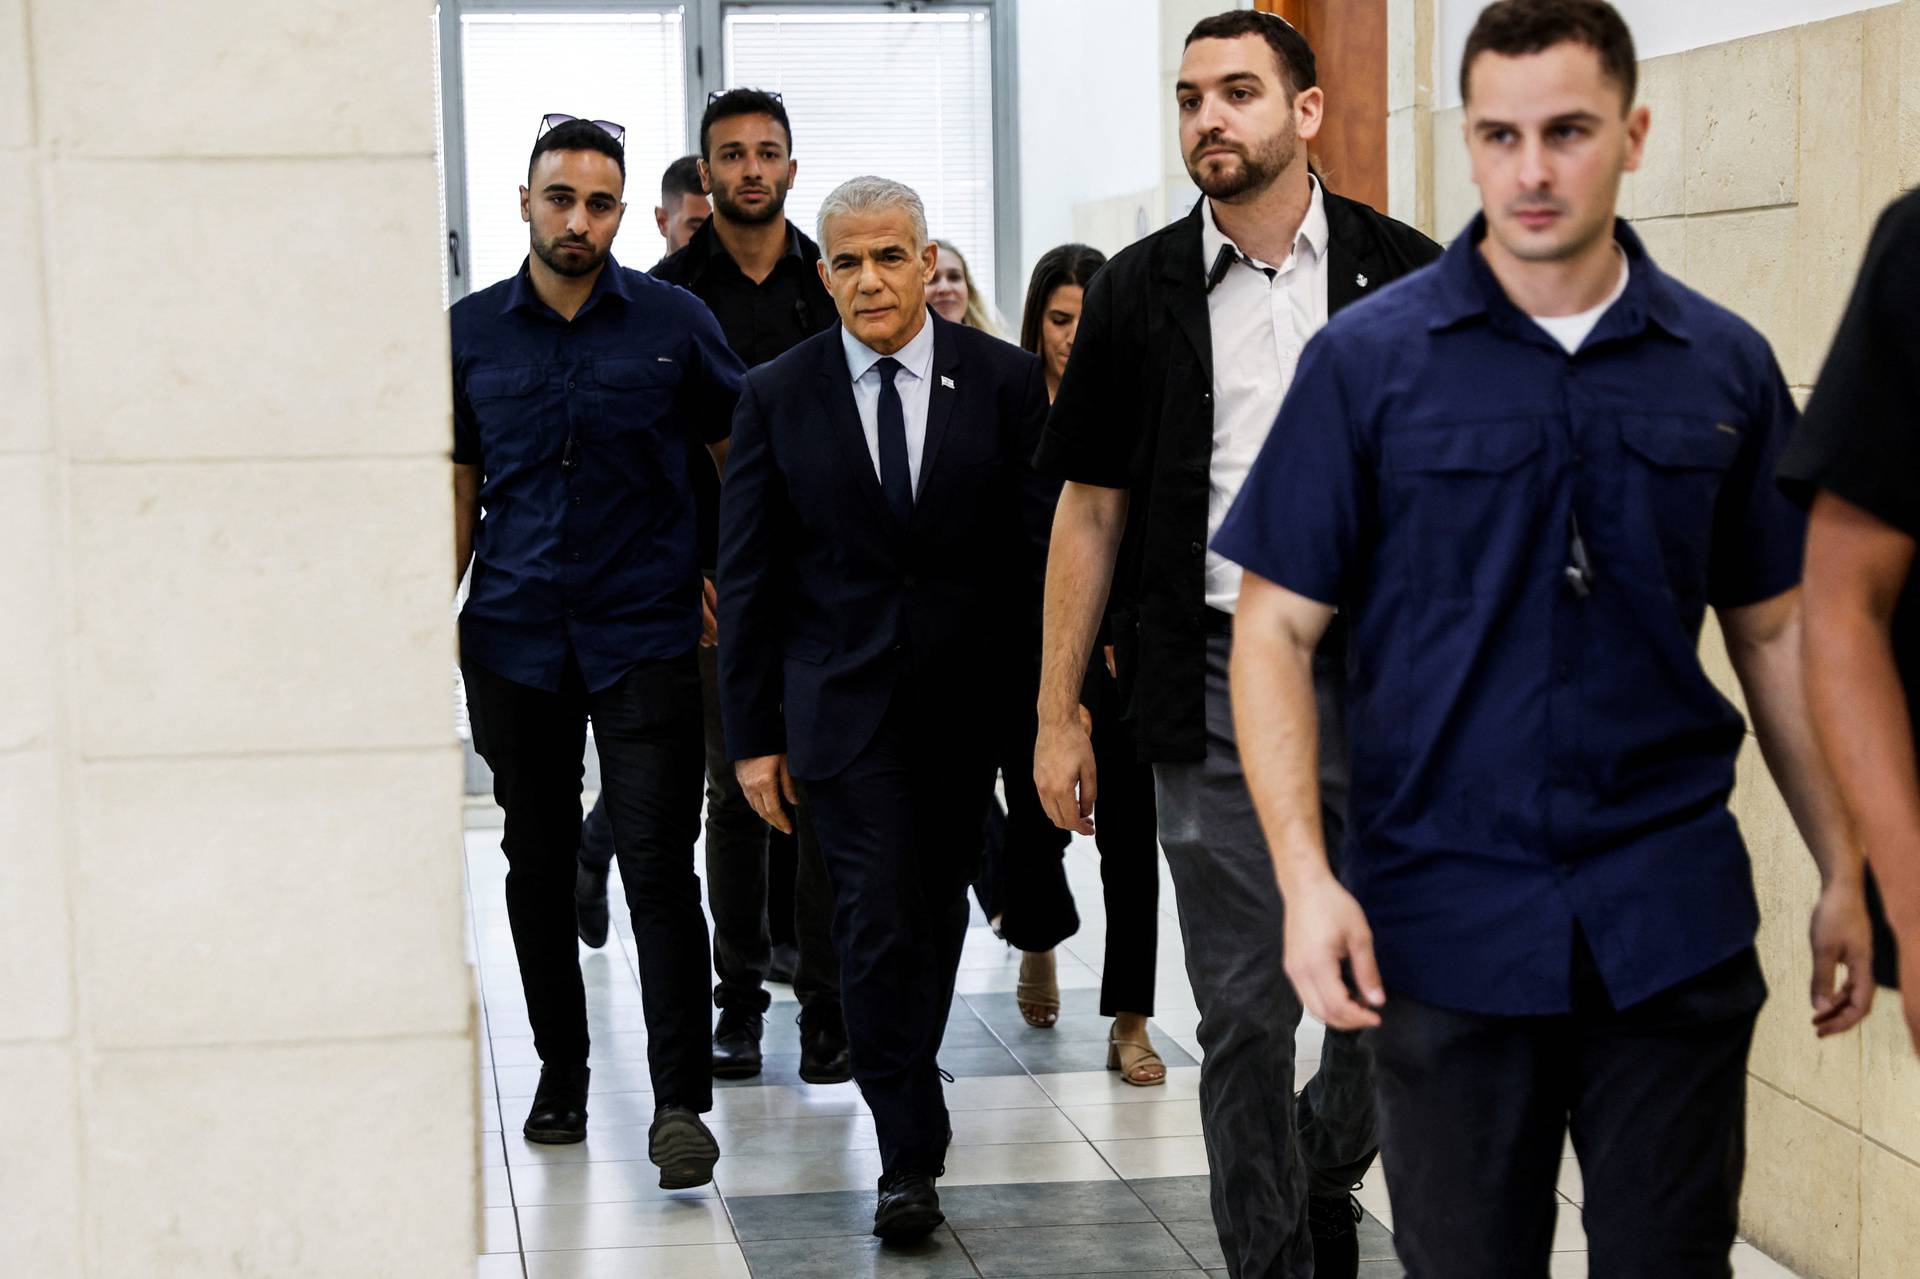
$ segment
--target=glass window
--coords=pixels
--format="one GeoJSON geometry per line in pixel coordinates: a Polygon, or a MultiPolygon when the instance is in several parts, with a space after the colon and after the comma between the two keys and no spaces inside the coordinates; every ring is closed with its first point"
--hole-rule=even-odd
{"type": "Polygon", "coordinates": [[[526,179],[527,161],[543,115],[556,112],[615,121],[625,126],[628,213],[612,251],[627,266],[647,270],[663,252],[651,215],[663,169],[682,154],[687,134],[682,14],[678,5],[650,11],[468,14],[462,16],[462,63],[468,238],[463,248],[472,289],[484,288],[517,271],[528,250],[528,230],[520,215],[517,191],[526,179]]]}
{"type": "Polygon", "coordinates": [[[995,278],[991,47],[989,15],[984,8],[943,7],[939,12],[812,12],[757,5],[728,11],[725,21],[726,84],[779,91],[792,121],[799,174],[785,211],[811,236],[819,204],[834,187],[849,177],[874,173],[912,186],[925,202],[932,236],[952,242],[966,257],[977,287],[990,296],[995,278]]]}

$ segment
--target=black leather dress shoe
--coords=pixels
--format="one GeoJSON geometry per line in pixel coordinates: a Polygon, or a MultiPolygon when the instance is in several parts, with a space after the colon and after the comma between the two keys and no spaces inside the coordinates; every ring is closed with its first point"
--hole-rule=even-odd
{"type": "Polygon", "coordinates": [[[1307,1208],[1308,1224],[1313,1247],[1315,1279],[1355,1279],[1358,1273],[1358,1252],[1357,1229],[1363,1210],[1351,1194],[1327,1195],[1310,1195],[1307,1208]]]}
{"type": "Polygon", "coordinates": [[[587,1134],[587,1104],[590,1070],[584,1065],[570,1066],[543,1065],[534,1100],[522,1130],[528,1141],[545,1144],[571,1144],[583,1141],[587,1134]]]}
{"type": "Polygon", "coordinates": [[[717,1141],[696,1112],[674,1104],[657,1107],[649,1135],[649,1158],[660,1170],[659,1186],[663,1189],[683,1189],[709,1184],[719,1153],[717,1141]]]}
{"type": "Polygon", "coordinates": [[[711,1070],[714,1077],[724,1079],[746,1079],[759,1075],[762,1068],[761,1041],[764,1021],[760,1013],[734,1008],[723,1009],[713,1035],[711,1058],[711,1070]]]}
{"type": "Polygon", "coordinates": [[[887,1243],[902,1243],[916,1241],[925,1237],[945,1221],[932,1177],[922,1173],[895,1171],[880,1178],[878,1197],[872,1233],[887,1243]]]}
{"type": "Polygon", "coordinates": [[[604,872],[596,872],[584,866],[577,866],[575,896],[577,930],[581,940],[590,947],[598,949],[604,946],[609,932],[608,875],[604,872]]]}
{"type": "Polygon", "coordinates": [[[804,1082],[812,1084],[837,1084],[852,1079],[848,1044],[843,1015],[836,1006],[824,1011],[803,1010],[797,1019],[800,1028],[801,1058],[798,1074],[804,1082]]]}

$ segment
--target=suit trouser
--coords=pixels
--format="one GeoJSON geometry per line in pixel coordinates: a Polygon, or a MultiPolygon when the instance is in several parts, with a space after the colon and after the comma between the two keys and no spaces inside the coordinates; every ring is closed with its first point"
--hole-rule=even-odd
{"type": "Polygon", "coordinates": [[[1379,1028],[1365,1033],[1375,1056],[1386,1174],[1393,1206],[1396,1247],[1411,1279],[1546,1279],[1558,1207],[1554,1189],[1568,1129],[1584,1176],[1587,1273],[1598,1279],[1728,1279],[1743,1169],[1747,1055],[1765,986],[1752,950],[1631,1009],[1614,1011],[1583,944],[1575,956],[1574,1012],[1560,1017],[1497,1017],[1453,1011],[1390,996],[1379,1028]]]}
{"type": "MultiPolygon", "coordinates": [[[[1366,1050],[1354,1034],[1328,1030],[1316,1075],[1295,1102],[1295,1034],[1304,1010],[1284,970],[1283,911],[1268,851],[1240,765],[1228,692],[1229,635],[1207,638],[1205,706],[1206,756],[1201,762],[1154,765],[1161,836],[1174,882],[1190,983],[1200,1012],[1202,1125],[1209,1158],[1213,1217],[1232,1279],[1310,1279],[1314,1263],[1305,1212],[1308,1194],[1344,1194],[1369,1166],[1376,1151],[1371,1073],[1366,1050]]],[[[1335,659],[1314,658],[1314,679],[1320,726],[1323,825],[1330,856],[1341,847],[1347,776],[1343,668],[1335,659]]]]}
{"type": "MultiPolygon", "coordinates": [[[[790,851],[795,841],[771,830],[746,799],[726,753],[716,685],[716,648],[701,648],[699,658],[703,688],[706,791],[705,859],[708,905],[713,917],[712,957],[718,981],[712,992],[715,1006],[765,1013],[772,999],[765,986],[771,962],[772,922],[783,904],[793,919],[787,930],[797,938],[800,960],[793,984],[805,1017],[832,1013],[838,1001],[838,961],[829,939],[830,893],[819,857],[800,848],[791,892],[782,903],[770,891],[770,862],[777,862],[783,850],[771,846],[776,840],[790,851]]],[[[605,814],[604,792],[581,826],[580,863],[604,875],[614,856],[614,843],[605,814]]]]}
{"type": "Polygon", "coordinates": [[[873,739],[846,767],[830,778],[801,782],[802,798],[825,862],[834,897],[832,936],[838,952],[852,1072],[875,1119],[884,1169],[938,1174],[950,1131],[937,1060],[946,1025],[969,914],[965,894],[979,856],[980,819],[994,774],[990,741],[973,748],[953,739],[967,734],[951,715],[917,707],[910,680],[904,680],[873,739]]]}
{"type": "Polygon", "coordinates": [[[573,888],[580,832],[581,762],[589,716],[593,721],[610,821],[635,935],[650,1067],[656,1100],[705,1112],[711,1105],[706,926],[692,854],[699,827],[699,677],[694,655],[640,662],[607,689],[589,693],[571,662],[556,693],[521,685],[472,662],[463,663],[475,748],[493,771],[495,796],[505,813],[502,848],[508,860],[507,908],[536,1049],[544,1065],[584,1064],[590,1048],[583,984],[579,966],[573,888]]]}

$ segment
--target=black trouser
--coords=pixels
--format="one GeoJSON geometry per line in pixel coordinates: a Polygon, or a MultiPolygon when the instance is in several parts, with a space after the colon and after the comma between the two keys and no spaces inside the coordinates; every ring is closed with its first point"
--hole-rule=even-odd
{"type": "MultiPolygon", "coordinates": [[[[796,938],[801,954],[793,989],[808,1017],[827,1012],[838,999],[838,962],[829,940],[830,893],[817,855],[786,867],[787,889],[783,895],[771,892],[781,878],[781,862],[795,859],[795,840],[771,830],[746,800],[725,750],[716,682],[716,649],[703,647],[698,655],[703,688],[706,784],[705,857],[708,905],[713,917],[713,969],[719,980],[713,991],[714,1004],[764,1013],[771,1004],[766,985],[773,934],[783,931],[796,938]],[[783,915],[793,921],[784,931],[770,928],[783,915]]],[[[604,816],[604,791],[581,827],[580,863],[604,875],[614,856],[614,840],[604,816]]]]}
{"type": "Polygon", "coordinates": [[[1083,686],[1082,699],[1092,717],[1097,786],[1094,839],[1099,852],[1106,921],[1100,1012],[1108,1017],[1124,1013],[1152,1014],[1154,1001],[1159,888],[1157,822],[1152,766],[1141,762],[1131,726],[1122,720],[1117,684],[1098,654],[1083,686]]]}
{"type": "Polygon", "coordinates": [[[589,693],[571,662],[558,692],[533,689],[470,662],[463,664],[475,748],[493,771],[495,797],[506,813],[502,848],[510,864],[505,886],[510,923],[537,1052],[545,1065],[584,1064],[589,1046],[573,901],[586,725],[591,716],[601,762],[602,786],[634,929],[652,1080],[657,1102],[707,1111],[711,1106],[706,927],[692,854],[699,827],[700,685],[692,653],[679,658],[642,661],[606,689],[589,693]]]}
{"type": "Polygon", "coordinates": [[[994,796],[988,799],[983,827],[983,853],[973,891],[988,919],[995,922],[999,936],[1018,949],[1027,952],[1048,952],[1078,930],[1080,922],[1065,872],[1064,856],[1072,835],[1054,824],[1041,805],[1033,779],[1033,748],[1037,731],[1033,686],[1015,680],[995,691],[1008,702],[1002,709],[1004,724],[998,762],[1005,798],[1004,810],[994,796]]]}
{"type": "Polygon", "coordinates": [[[937,1173],[945,1153],[948,1121],[937,1063],[967,925],[966,890],[979,855],[979,815],[992,782],[992,743],[972,748],[952,739],[965,731],[950,708],[935,710],[918,705],[909,681],[904,681],[874,738],[849,765],[831,778],[802,782],[802,796],[834,890],[833,939],[840,958],[843,996],[853,1074],[873,1115],[885,1169],[937,1173]]]}
{"type": "MultiPolygon", "coordinates": [[[[1152,768],[1140,761],[1132,728],[1121,720],[1117,685],[1098,655],[1082,687],[1082,702],[1093,718],[1092,742],[1099,781],[1095,841],[1100,854],[1106,928],[1100,1011],[1103,1016],[1153,1013],[1159,895],[1157,821],[1152,768]]],[[[985,824],[984,861],[973,888],[988,919],[998,918],[1000,935],[1022,951],[1048,951],[1078,930],[1080,922],[1066,877],[1063,853],[1071,838],[1046,816],[1033,785],[1031,750],[1035,727],[1029,714],[1001,769],[1009,805],[990,804],[985,824]]]]}
{"type": "Polygon", "coordinates": [[[1614,1012],[1584,944],[1575,947],[1575,1011],[1567,1016],[1509,1018],[1467,1014],[1390,997],[1379,1028],[1365,1033],[1374,1055],[1383,1153],[1393,1210],[1395,1242],[1410,1279],[1539,1279],[1547,1275],[1556,1211],[1554,1186],[1568,1128],[1584,1179],[1588,1275],[1605,1279],[1726,1279],[1735,1235],[1744,1159],[1746,1063],[1757,1011],[1766,991],[1752,950],[1631,1009],[1614,1012]]]}

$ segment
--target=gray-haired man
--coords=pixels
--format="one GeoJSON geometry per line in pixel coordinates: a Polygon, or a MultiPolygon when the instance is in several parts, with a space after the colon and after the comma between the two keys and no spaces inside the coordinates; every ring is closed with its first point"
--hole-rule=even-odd
{"type": "Polygon", "coordinates": [[[1005,683],[1033,665],[1039,547],[1024,531],[1023,505],[1047,500],[1028,466],[1048,405],[1039,360],[1011,345],[931,315],[924,294],[935,265],[920,201],[908,187],[879,178],[854,178],[831,194],[820,211],[821,271],[841,323],[749,373],[737,413],[721,506],[719,558],[719,686],[728,748],[745,794],[770,825],[789,830],[793,802],[805,803],[835,892],[834,933],[854,1075],[874,1116],[884,1165],[873,1232],[888,1240],[921,1238],[943,1221],[934,1189],[950,1135],[937,1061],[968,917],[964,892],[973,875],[1001,730],[979,708],[1006,705],[1005,683]]]}

